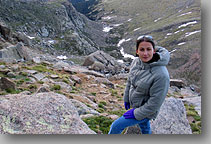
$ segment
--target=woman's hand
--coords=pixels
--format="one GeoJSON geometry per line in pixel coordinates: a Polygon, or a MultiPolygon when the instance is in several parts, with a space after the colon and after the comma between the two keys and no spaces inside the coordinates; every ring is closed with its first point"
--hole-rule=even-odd
{"type": "Polygon", "coordinates": [[[122,115],[126,118],[124,119],[135,119],[134,112],[135,109],[131,109],[129,110],[122,115]]]}
{"type": "Polygon", "coordinates": [[[130,109],[130,103],[128,102],[124,102],[124,105],[126,110],[130,109]]]}

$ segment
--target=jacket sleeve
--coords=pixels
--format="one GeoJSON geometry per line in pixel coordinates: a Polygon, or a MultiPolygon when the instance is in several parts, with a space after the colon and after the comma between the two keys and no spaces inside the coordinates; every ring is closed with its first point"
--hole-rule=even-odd
{"type": "Polygon", "coordinates": [[[125,90],[124,95],[124,102],[129,102],[129,94],[131,83],[129,77],[128,78],[125,90]]]}
{"type": "MultiPolygon", "coordinates": [[[[131,84],[130,79],[130,73],[129,74],[126,86],[124,94],[124,102],[129,102],[129,93],[131,84]]],[[[132,69],[136,64],[138,60],[138,58],[137,58],[133,60],[130,66],[130,72],[131,72],[132,69]]]]}
{"type": "Polygon", "coordinates": [[[164,76],[157,76],[151,88],[150,89],[150,96],[148,100],[144,105],[140,107],[135,109],[134,112],[135,117],[137,120],[141,120],[148,117],[149,116],[159,111],[160,108],[165,99],[166,95],[168,91],[169,85],[169,77],[166,75],[162,75],[164,76]]]}

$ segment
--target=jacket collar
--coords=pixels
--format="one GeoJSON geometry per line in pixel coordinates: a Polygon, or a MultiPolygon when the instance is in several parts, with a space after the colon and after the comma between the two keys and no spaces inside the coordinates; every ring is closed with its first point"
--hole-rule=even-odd
{"type": "Polygon", "coordinates": [[[166,66],[168,64],[169,60],[169,58],[167,57],[163,57],[160,53],[156,53],[158,54],[160,58],[156,61],[150,63],[146,63],[142,62],[140,58],[137,59],[139,59],[138,62],[138,63],[141,68],[142,69],[146,70],[144,69],[150,69],[151,67],[158,66],[166,66]]]}

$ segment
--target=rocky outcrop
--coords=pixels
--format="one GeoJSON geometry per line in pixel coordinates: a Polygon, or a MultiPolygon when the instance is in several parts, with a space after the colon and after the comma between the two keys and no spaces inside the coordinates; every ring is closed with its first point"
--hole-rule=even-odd
{"type": "Polygon", "coordinates": [[[160,110],[160,112],[156,120],[154,121],[152,121],[152,131],[156,134],[192,134],[192,131],[186,116],[186,110],[182,101],[183,100],[172,98],[173,97],[166,99],[160,110]]]}
{"type": "Polygon", "coordinates": [[[0,76],[0,90],[6,90],[10,89],[15,90],[16,88],[16,87],[15,83],[8,79],[8,78],[3,77],[1,78],[0,76]]]}
{"type": "Polygon", "coordinates": [[[18,45],[11,45],[1,50],[0,51],[0,60],[2,61],[9,62],[22,61],[27,60],[31,60],[31,58],[27,50],[28,48],[23,46],[23,44],[21,43],[16,44],[18,45]]]}
{"type": "Polygon", "coordinates": [[[108,54],[104,53],[106,52],[101,51],[97,51],[93,53],[89,55],[88,55],[84,61],[83,66],[87,66],[90,70],[93,70],[98,71],[104,73],[104,74],[109,73],[114,74],[112,75],[119,73],[123,70],[124,72],[125,65],[118,62],[117,61],[116,59],[108,54]]]}
{"type": "Polygon", "coordinates": [[[79,101],[74,99],[71,99],[69,100],[73,103],[77,110],[79,115],[81,116],[82,115],[91,114],[96,115],[100,115],[100,113],[91,108],[87,106],[83,103],[79,101]]]}
{"type": "MultiPolygon", "coordinates": [[[[6,1],[0,1],[0,10],[1,8],[0,16],[4,22],[8,25],[12,27],[12,29],[19,32],[14,37],[16,37],[16,41],[21,41],[27,45],[41,50],[52,54],[75,55],[86,55],[91,53],[99,49],[99,47],[107,47],[106,39],[107,35],[103,31],[103,24],[94,21],[90,21],[88,18],[76,11],[76,10],[68,0],[64,1],[54,1],[48,0],[42,1],[38,0],[18,2],[14,0],[10,0],[6,1]],[[6,15],[2,14],[6,12],[6,15]],[[22,13],[25,13],[24,17],[22,13]]],[[[0,31],[5,39],[8,40],[11,38],[11,32],[12,30],[0,24],[0,31]]]]}
{"type": "Polygon", "coordinates": [[[185,82],[183,80],[177,79],[170,79],[170,86],[175,86],[179,88],[182,88],[186,86],[185,82]]]}
{"type": "MultiPolygon", "coordinates": [[[[29,38],[25,37],[27,36],[25,35],[24,34],[19,32],[17,33],[12,31],[12,29],[10,27],[0,20],[0,45],[2,41],[3,42],[9,42],[13,44],[15,44],[19,42],[21,42],[25,45],[27,46],[31,46],[31,44],[29,38]]],[[[4,47],[0,48],[1,49],[4,47]]]]}
{"type": "Polygon", "coordinates": [[[0,22],[0,33],[2,36],[2,38],[6,39],[4,40],[9,40],[11,36],[11,31],[8,27],[8,25],[7,27],[4,23],[0,22]]]}
{"type": "MultiPolygon", "coordinates": [[[[182,100],[171,97],[172,98],[167,98],[164,103],[161,107],[160,112],[156,119],[153,121],[151,121],[151,126],[153,134],[192,134],[192,131],[188,121],[186,117],[186,110],[182,101],[182,100]]],[[[140,134],[140,128],[137,126],[133,126],[135,127],[130,127],[127,129],[126,134],[140,134]]]]}
{"type": "Polygon", "coordinates": [[[32,95],[20,95],[22,94],[1,96],[0,107],[0,130],[1,134],[95,134],[95,132],[89,129],[87,125],[81,120],[77,111],[72,102],[67,99],[64,95],[56,94],[57,93],[40,93],[32,95]]]}

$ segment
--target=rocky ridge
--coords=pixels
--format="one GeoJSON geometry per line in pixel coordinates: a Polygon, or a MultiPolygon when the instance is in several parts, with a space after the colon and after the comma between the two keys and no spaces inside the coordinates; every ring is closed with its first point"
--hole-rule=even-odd
{"type": "Polygon", "coordinates": [[[1,0],[0,3],[0,15],[1,19],[4,23],[10,27],[15,31],[21,33],[31,41],[30,46],[36,49],[42,50],[44,52],[50,53],[56,55],[67,55],[65,56],[74,55],[86,55],[91,53],[97,50],[101,47],[105,49],[110,46],[105,41],[108,35],[102,31],[103,27],[101,23],[92,21],[87,18],[83,15],[77,12],[70,2],[67,0],[57,1],[59,0],[45,0],[47,1],[34,0],[30,1],[26,0],[18,0],[20,1],[13,0],[9,0],[5,1],[1,0]]]}

